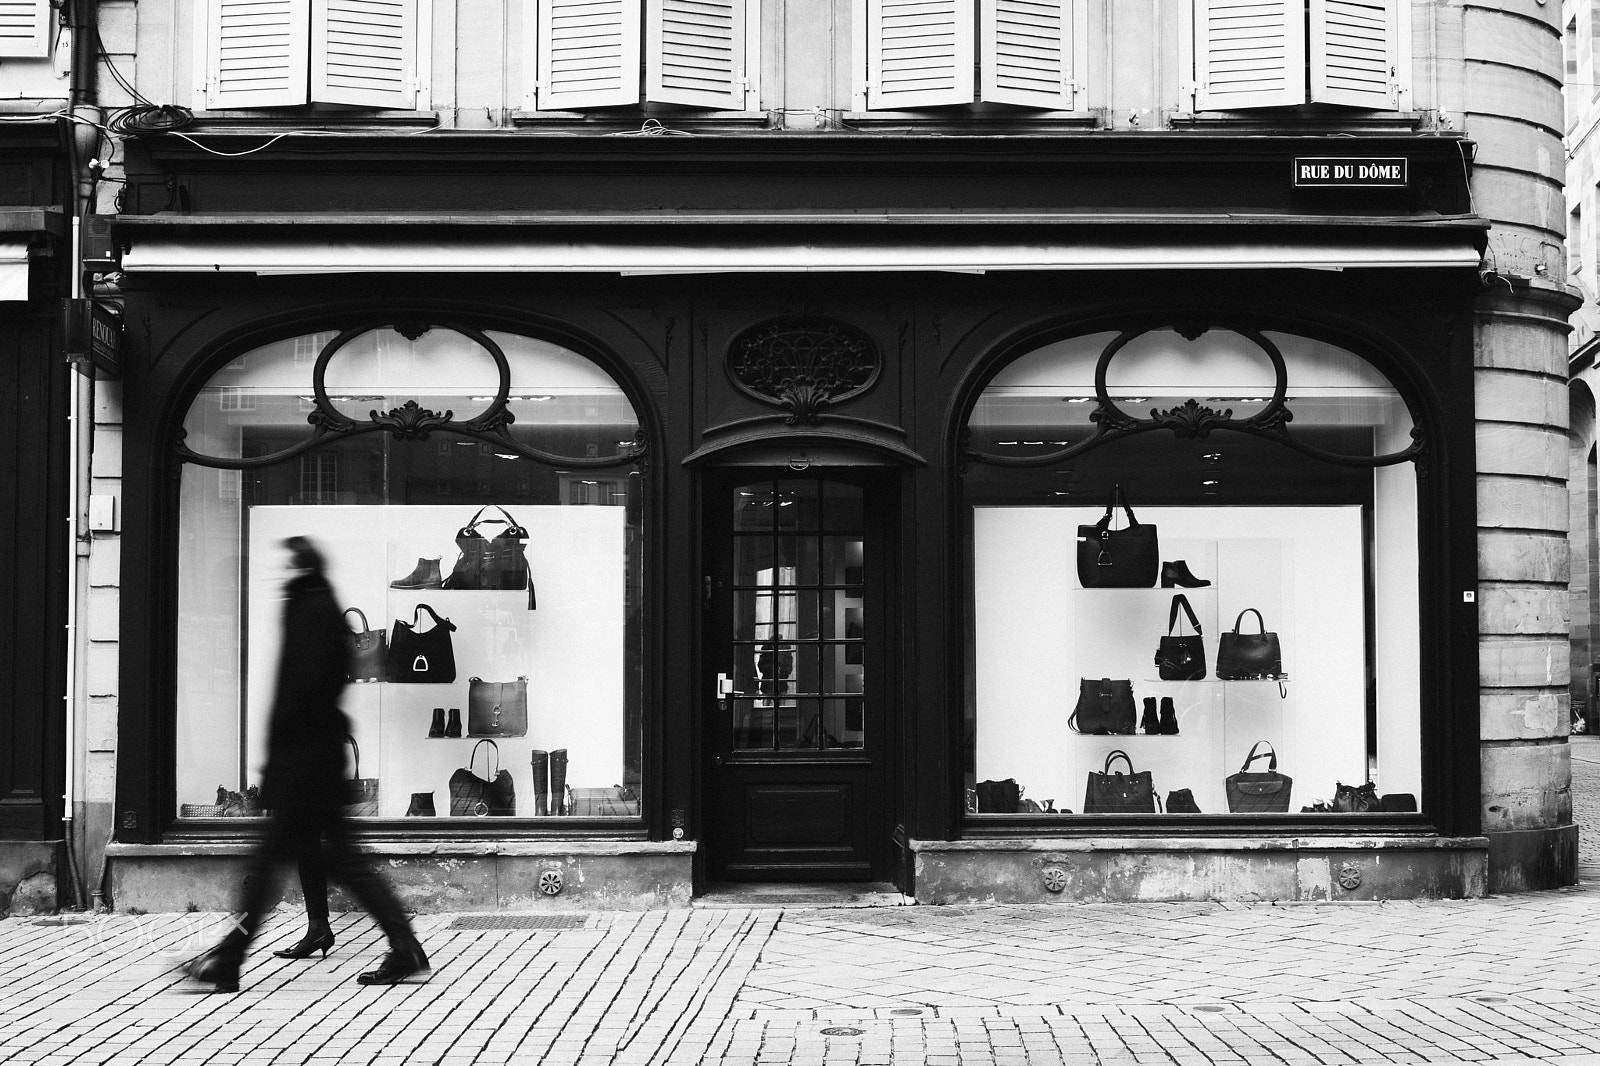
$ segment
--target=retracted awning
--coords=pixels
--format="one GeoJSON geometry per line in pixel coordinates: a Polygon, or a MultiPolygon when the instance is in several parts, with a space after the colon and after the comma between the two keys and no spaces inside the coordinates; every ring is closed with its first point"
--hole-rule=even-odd
{"type": "Polygon", "coordinates": [[[848,238],[777,240],[772,238],[705,241],[576,240],[525,236],[509,239],[456,237],[358,240],[139,233],[121,259],[124,272],[299,274],[332,273],[503,273],[507,272],[653,274],[942,271],[959,272],[1172,269],[1306,269],[1478,267],[1481,256],[1471,236],[1457,229],[1414,230],[1401,239],[1391,232],[1364,239],[1340,238],[1301,241],[1241,240],[1237,231],[1219,240],[1184,242],[1157,239],[1100,241],[999,239],[988,241],[961,239],[918,241],[848,238]]]}
{"type": "Polygon", "coordinates": [[[24,302],[28,299],[29,275],[28,245],[26,241],[0,240],[0,302],[24,302]]]}

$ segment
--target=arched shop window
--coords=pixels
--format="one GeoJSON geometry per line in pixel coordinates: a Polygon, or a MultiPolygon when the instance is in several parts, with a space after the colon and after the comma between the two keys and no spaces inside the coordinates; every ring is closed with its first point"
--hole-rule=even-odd
{"type": "Polygon", "coordinates": [[[1414,810],[1421,793],[1421,748],[1417,462],[1426,450],[1404,399],[1373,366],[1352,353],[1302,336],[1216,328],[1096,333],[1048,344],[1003,366],[985,387],[969,415],[964,484],[972,579],[965,786],[968,816],[1054,811],[1103,821],[1118,816],[1304,817],[1307,812],[1414,810]],[[1119,506],[1106,541],[1097,528],[1118,485],[1143,531],[1127,537],[1128,515],[1119,506]],[[1336,799],[1339,787],[1370,783],[1375,799],[1336,799]],[[1199,623],[1200,641],[1162,641],[1194,633],[1185,604],[1199,623]],[[1204,671],[1185,657],[1203,647],[1204,671]]]}
{"type": "Polygon", "coordinates": [[[279,654],[285,536],[307,535],[321,547],[359,654],[343,706],[352,724],[353,814],[385,818],[637,818],[641,756],[641,587],[640,426],[634,407],[614,380],[586,357],[539,339],[454,326],[401,325],[288,338],[244,353],[215,373],[192,401],[184,423],[179,546],[175,812],[180,818],[252,814],[279,654]],[[462,772],[494,784],[478,789],[462,772]]]}

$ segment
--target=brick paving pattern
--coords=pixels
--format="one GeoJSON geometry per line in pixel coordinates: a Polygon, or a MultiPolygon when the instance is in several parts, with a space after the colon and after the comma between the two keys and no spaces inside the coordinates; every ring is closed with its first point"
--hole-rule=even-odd
{"type": "Polygon", "coordinates": [[[224,915],[85,915],[0,920],[0,1064],[339,1063],[361,1066],[488,1063],[864,1066],[1032,1066],[1277,1066],[1474,1063],[1486,1066],[1600,1066],[1600,855],[1591,843],[1600,805],[1600,737],[1574,743],[1574,809],[1583,827],[1584,882],[1571,889],[1481,900],[1326,904],[1173,904],[825,909],[740,907],[587,915],[571,929],[464,929],[449,915],[424,915],[416,925],[437,967],[429,981],[381,990],[353,983],[382,954],[381,936],[361,914],[335,916],[338,944],[327,960],[279,961],[269,953],[298,937],[302,917],[287,910],[274,915],[252,951],[238,995],[204,995],[172,969],[221,935],[224,915]]]}

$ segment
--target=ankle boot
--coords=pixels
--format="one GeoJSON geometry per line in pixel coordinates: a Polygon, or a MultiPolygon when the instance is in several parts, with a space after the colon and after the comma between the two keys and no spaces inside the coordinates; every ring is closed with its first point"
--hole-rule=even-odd
{"type": "Polygon", "coordinates": [[[448,716],[448,722],[445,727],[444,736],[448,738],[459,738],[462,734],[461,712],[459,708],[450,708],[448,716]]]}
{"type": "Polygon", "coordinates": [[[549,752],[550,794],[550,815],[567,815],[565,799],[568,755],[566,749],[559,749],[549,752]]]}
{"type": "Polygon", "coordinates": [[[547,751],[535,749],[531,754],[531,762],[534,804],[534,816],[542,817],[549,815],[549,795],[548,790],[549,756],[547,751]]]}
{"type": "Polygon", "coordinates": [[[436,816],[432,792],[411,793],[410,803],[406,813],[406,817],[431,817],[436,816]]]}
{"type": "Polygon", "coordinates": [[[445,734],[445,728],[444,707],[435,707],[432,712],[432,720],[427,736],[431,738],[442,738],[445,734]]]}
{"type": "Polygon", "coordinates": [[[1173,700],[1169,697],[1162,697],[1160,705],[1159,732],[1163,735],[1179,735],[1179,727],[1177,722],[1173,700]]]}
{"type": "Polygon", "coordinates": [[[442,580],[439,557],[429,559],[419,558],[415,569],[409,574],[390,583],[392,589],[442,589],[442,580]]]}
{"type": "Polygon", "coordinates": [[[1213,583],[1209,580],[1200,579],[1191,573],[1185,560],[1162,562],[1161,577],[1161,587],[1166,588],[1180,587],[1187,588],[1208,587],[1213,583]]]}
{"type": "Polygon", "coordinates": [[[1157,714],[1157,703],[1155,697],[1144,697],[1143,702],[1143,711],[1139,730],[1146,735],[1154,735],[1161,731],[1157,714]]]}

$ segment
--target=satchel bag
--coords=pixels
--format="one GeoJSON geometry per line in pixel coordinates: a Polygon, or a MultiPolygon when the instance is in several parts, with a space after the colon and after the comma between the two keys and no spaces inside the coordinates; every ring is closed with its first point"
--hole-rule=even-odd
{"type": "Polygon", "coordinates": [[[1014,779],[979,781],[976,786],[977,813],[1018,813],[1021,803],[1022,788],[1014,779]]]}
{"type": "Polygon", "coordinates": [[[346,740],[352,749],[354,757],[355,775],[347,784],[347,815],[354,817],[372,817],[378,815],[379,783],[378,778],[361,778],[359,764],[360,756],[359,747],[353,735],[347,735],[346,740]]]}
{"type": "Polygon", "coordinates": [[[1180,813],[1202,813],[1193,796],[1191,788],[1185,788],[1169,791],[1165,805],[1165,812],[1169,814],[1180,813]]]}
{"type": "Polygon", "coordinates": [[[403,683],[451,683],[455,681],[456,671],[451,634],[457,627],[448,619],[440,617],[428,604],[417,604],[410,623],[398,619],[394,622],[389,642],[388,667],[388,681],[403,683]],[[430,629],[420,632],[415,628],[422,612],[426,612],[435,623],[430,629]]]}
{"type": "Polygon", "coordinates": [[[346,680],[358,683],[383,681],[387,675],[388,644],[384,630],[369,630],[367,618],[360,609],[351,607],[344,611],[347,627],[352,613],[356,616],[360,628],[351,628],[348,640],[350,652],[350,671],[346,680]]]}
{"type": "Polygon", "coordinates": [[[1147,588],[1155,586],[1159,573],[1159,554],[1157,528],[1154,524],[1139,523],[1118,484],[1113,490],[1104,516],[1095,525],[1079,525],[1077,536],[1077,569],[1082,588],[1147,588]],[[1110,529],[1115,509],[1121,505],[1129,524],[1121,530],[1110,529]]]}
{"type": "Polygon", "coordinates": [[[1102,772],[1090,771],[1087,776],[1084,809],[1085,814],[1156,814],[1156,802],[1151,773],[1147,771],[1135,772],[1127,753],[1121,750],[1114,750],[1107,755],[1102,772]],[[1128,767],[1128,773],[1111,772],[1112,762],[1120,758],[1128,767]]]}
{"type": "Polygon", "coordinates": [[[1185,595],[1176,593],[1171,602],[1167,635],[1160,637],[1155,661],[1160,679],[1172,681],[1203,680],[1207,675],[1202,629],[1185,595]],[[1178,624],[1180,608],[1194,631],[1193,635],[1174,635],[1173,630],[1178,624]]]}
{"type": "Polygon", "coordinates": [[[528,531],[502,508],[487,504],[476,512],[467,525],[458,530],[456,537],[459,555],[451,573],[443,580],[443,588],[463,590],[528,590],[528,609],[535,609],[536,601],[526,550],[528,531]],[[485,538],[476,528],[481,524],[498,524],[506,527],[492,538],[485,538]],[[499,512],[502,518],[483,518],[483,513],[491,508],[499,512]]]}
{"type": "Polygon", "coordinates": [[[468,724],[468,735],[474,737],[522,737],[527,734],[528,724],[527,677],[522,677],[506,682],[489,682],[473,676],[469,681],[468,724]]]}
{"type": "Polygon", "coordinates": [[[1131,735],[1135,733],[1136,709],[1130,680],[1105,678],[1100,680],[1080,679],[1080,693],[1075,707],[1069,718],[1068,727],[1081,734],[1113,735],[1131,735]]]}
{"type": "Polygon", "coordinates": [[[449,780],[451,816],[513,816],[515,812],[515,789],[510,773],[499,767],[498,748],[494,741],[485,739],[474,745],[467,767],[454,770],[449,780]],[[477,750],[487,744],[495,761],[491,770],[486,755],[486,778],[477,775],[474,768],[477,750]]]}
{"type": "Polygon", "coordinates": [[[1336,781],[1336,791],[1333,804],[1333,811],[1344,813],[1369,813],[1383,811],[1383,804],[1376,791],[1375,783],[1370,781],[1358,786],[1348,786],[1336,781]]]}
{"type": "Polygon", "coordinates": [[[1230,811],[1234,813],[1280,813],[1288,810],[1293,779],[1277,771],[1276,752],[1266,740],[1256,743],[1251,749],[1239,772],[1225,777],[1225,788],[1230,811]],[[1251,772],[1248,767],[1258,758],[1269,758],[1268,770],[1264,772],[1251,772]],[[1268,749],[1264,752],[1257,752],[1264,745],[1268,749]]]}
{"type": "Polygon", "coordinates": [[[1247,608],[1238,615],[1233,630],[1222,634],[1219,641],[1216,668],[1217,678],[1225,680],[1246,680],[1279,678],[1283,674],[1280,642],[1277,633],[1266,631],[1261,613],[1253,608],[1247,608]],[[1240,627],[1245,614],[1255,614],[1261,631],[1256,634],[1240,633],[1240,627]]]}

